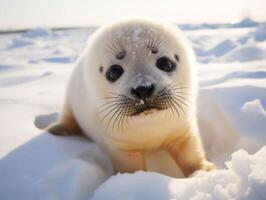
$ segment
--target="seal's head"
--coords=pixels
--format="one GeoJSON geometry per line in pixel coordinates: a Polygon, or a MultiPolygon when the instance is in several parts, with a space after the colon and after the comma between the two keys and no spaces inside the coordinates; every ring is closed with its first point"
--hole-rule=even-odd
{"type": "Polygon", "coordinates": [[[97,91],[92,93],[97,103],[102,119],[106,120],[114,126],[122,127],[126,119],[141,119],[141,121],[157,120],[179,118],[184,117],[189,111],[190,103],[193,99],[194,95],[190,87],[195,87],[194,80],[194,76],[191,69],[194,59],[193,54],[186,40],[181,33],[176,27],[146,20],[131,20],[117,23],[100,29],[94,34],[89,42],[90,47],[86,54],[86,68],[84,74],[89,77],[87,80],[93,81],[94,84],[87,83],[90,91],[97,91]]]}

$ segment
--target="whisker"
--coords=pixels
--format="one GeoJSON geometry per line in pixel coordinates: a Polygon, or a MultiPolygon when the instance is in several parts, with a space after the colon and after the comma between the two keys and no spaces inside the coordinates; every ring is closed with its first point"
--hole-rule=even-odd
{"type": "MultiPolygon", "coordinates": [[[[174,99],[171,97],[173,96],[169,97],[168,97],[170,102],[174,108],[177,114],[178,118],[180,117],[180,113],[177,107],[176,106],[174,99]]],[[[182,111],[182,108],[181,109],[182,111]]]]}
{"type": "Polygon", "coordinates": [[[175,103],[182,111],[185,116],[186,113],[184,109],[178,102],[182,103],[188,107],[189,106],[183,103],[185,102],[178,100],[180,99],[174,98],[171,99],[175,102],[175,103]]]}
{"type": "Polygon", "coordinates": [[[99,111],[98,114],[99,115],[103,113],[114,106],[115,106],[119,105],[116,103],[114,103],[105,108],[99,111]]]}
{"type": "Polygon", "coordinates": [[[183,90],[190,89],[190,87],[187,87],[183,86],[183,87],[175,85],[169,85],[169,89],[170,88],[174,90],[183,90]]]}
{"type": "Polygon", "coordinates": [[[109,127],[109,126],[112,121],[112,120],[121,109],[118,107],[118,108],[111,117],[108,121],[107,127],[109,127]]]}
{"type": "Polygon", "coordinates": [[[102,98],[104,99],[118,99],[120,97],[116,96],[111,96],[107,97],[102,98]]]}
{"type": "Polygon", "coordinates": [[[118,99],[114,99],[116,100],[109,101],[102,104],[97,107],[100,108],[112,103],[117,102],[118,103],[121,101],[118,99]]]}
{"type": "Polygon", "coordinates": [[[189,96],[191,94],[186,92],[181,91],[183,92],[179,91],[175,91],[175,93],[179,94],[183,94],[189,96]]]}
{"type": "Polygon", "coordinates": [[[189,107],[189,106],[186,102],[181,99],[177,98],[179,97],[173,96],[173,98],[177,100],[179,102],[186,106],[188,109],[189,107]]]}
{"type": "Polygon", "coordinates": [[[117,48],[117,44],[116,46],[115,42],[112,42],[111,44],[114,49],[118,52],[118,55],[121,51],[121,48],[120,50],[118,46],[117,48]]]}
{"type": "Polygon", "coordinates": [[[176,98],[172,98],[172,101],[175,102],[175,103],[182,111],[185,116],[185,112],[183,108],[175,99],[176,98]]]}
{"type": "Polygon", "coordinates": [[[101,120],[102,123],[110,113],[111,113],[119,107],[119,105],[116,105],[114,108],[109,111],[107,111],[109,112],[105,114],[105,115],[101,120]]]}
{"type": "Polygon", "coordinates": [[[125,95],[117,94],[119,93],[110,92],[111,94],[116,95],[119,97],[125,98],[127,100],[131,100],[135,102],[136,100],[125,95]]]}
{"type": "Polygon", "coordinates": [[[125,108],[124,110],[123,108],[123,113],[119,120],[118,125],[119,130],[122,131],[123,131],[124,125],[124,121],[127,117],[125,108]]]}
{"type": "Polygon", "coordinates": [[[187,98],[183,96],[175,94],[172,95],[176,97],[178,98],[178,97],[186,101],[191,104],[193,103],[187,98]]]}
{"type": "Polygon", "coordinates": [[[175,93],[186,94],[186,95],[190,95],[189,91],[184,90],[180,89],[174,89],[173,88],[169,89],[169,90],[175,93]]]}
{"type": "Polygon", "coordinates": [[[119,38],[118,43],[119,47],[121,51],[121,52],[125,52],[125,48],[123,43],[119,38]]]}
{"type": "MultiPolygon", "coordinates": [[[[170,96],[166,96],[166,99],[167,97],[168,101],[166,101],[166,103],[168,106],[168,108],[169,106],[172,112],[172,116],[174,120],[174,113],[175,113],[172,107],[173,106],[172,102],[169,97],[170,96]],[[172,105],[172,106],[171,107],[171,105],[172,105]]],[[[179,113],[177,110],[178,116],[179,119],[179,113]]]]}
{"type": "Polygon", "coordinates": [[[114,120],[114,122],[112,126],[112,132],[114,128],[118,118],[119,118],[120,114],[121,116],[123,112],[123,109],[120,109],[120,112],[119,112],[114,120]]]}
{"type": "Polygon", "coordinates": [[[172,103],[172,104],[174,108],[175,109],[179,119],[180,115],[179,111],[176,106],[172,99],[171,100],[170,102],[172,103]]]}
{"type": "Polygon", "coordinates": [[[108,47],[113,53],[117,55],[118,53],[119,55],[119,51],[115,48],[114,49],[113,45],[108,45],[108,47]]]}

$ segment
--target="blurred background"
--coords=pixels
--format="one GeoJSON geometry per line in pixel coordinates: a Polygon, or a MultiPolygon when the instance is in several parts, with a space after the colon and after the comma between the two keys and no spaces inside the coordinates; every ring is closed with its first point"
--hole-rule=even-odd
{"type": "Polygon", "coordinates": [[[0,30],[7,30],[22,29],[38,27],[48,27],[52,28],[67,27],[75,27],[98,26],[111,21],[123,18],[135,16],[140,16],[157,19],[161,19],[175,23],[210,23],[233,23],[241,20],[245,18],[250,18],[257,21],[266,21],[266,0],[182,0],[144,0],[114,0],[110,1],[106,0],[23,0],[0,0],[0,30]]]}

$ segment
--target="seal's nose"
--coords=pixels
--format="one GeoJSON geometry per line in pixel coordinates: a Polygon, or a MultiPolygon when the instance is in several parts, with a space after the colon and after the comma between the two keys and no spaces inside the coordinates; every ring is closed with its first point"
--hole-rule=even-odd
{"type": "Polygon", "coordinates": [[[154,84],[150,84],[152,85],[137,86],[139,87],[133,88],[131,90],[131,94],[139,98],[144,100],[151,97],[153,95],[155,87],[154,84]]]}

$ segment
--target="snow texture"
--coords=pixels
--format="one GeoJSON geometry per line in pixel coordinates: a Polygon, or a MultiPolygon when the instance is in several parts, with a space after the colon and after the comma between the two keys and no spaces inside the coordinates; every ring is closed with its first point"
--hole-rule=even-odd
{"type": "MultiPolygon", "coordinates": [[[[266,32],[265,23],[259,23],[246,19],[239,23],[233,24],[207,24],[193,25],[189,24],[181,26],[190,40],[198,59],[198,72],[200,88],[198,103],[199,126],[203,142],[208,158],[218,166],[219,170],[210,173],[198,172],[194,174],[189,178],[176,178],[176,174],[169,171],[177,172],[176,167],[169,164],[169,170],[163,169],[169,163],[163,152],[156,152],[147,156],[147,165],[151,172],[137,172],[133,174],[123,174],[113,175],[111,163],[108,157],[94,144],[84,138],[72,137],[55,137],[41,130],[56,120],[63,104],[65,87],[69,76],[73,70],[74,62],[82,50],[88,37],[95,29],[82,29],[53,31],[40,28],[23,33],[7,34],[0,34],[0,159],[0,199],[9,200],[24,199],[31,200],[35,199],[96,200],[108,199],[121,200],[148,200],[189,199],[198,200],[213,199],[217,200],[228,199],[240,199],[247,200],[266,199],[266,64],[266,32]]],[[[136,41],[140,30],[136,30],[136,41]]]]}
{"type": "Polygon", "coordinates": [[[266,151],[266,146],[254,155],[249,155],[246,151],[240,150],[232,154],[232,160],[226,163],[227,168],[212,173],[200,172],[188,179],[175,179],[162,175],[157,174],[153,172],[137,172],[133,174],[120,174],[112,177],[102,185],[95,191],[92,200],[113,199],[131,199],[142,200],[151,199],[155,200],[170,199],[240,199],[265,199],[266,173],[266,161],[265,157],[266,151]]]}

